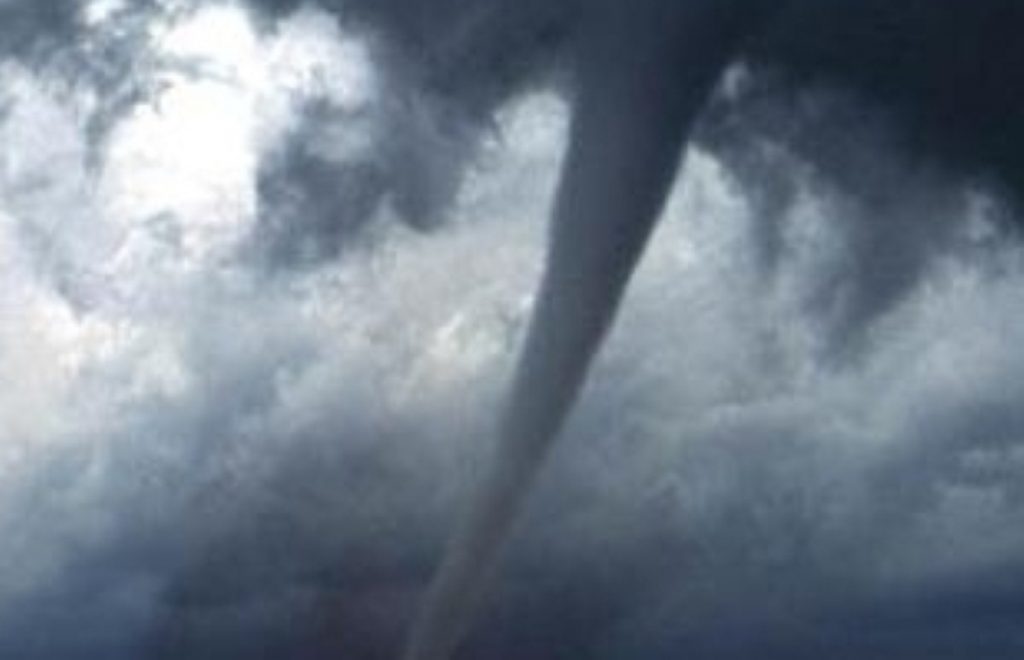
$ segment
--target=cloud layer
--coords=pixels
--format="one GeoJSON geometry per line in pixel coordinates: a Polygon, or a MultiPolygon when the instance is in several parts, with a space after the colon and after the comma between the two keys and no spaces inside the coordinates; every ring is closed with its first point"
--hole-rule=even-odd
{"type": "MultiPolygon", "coordinates": [[[[459,502],[484,460],[490,425],[518,346],[541,261],[545,218],[566,137],[567,107],[557,87],[532,87],[506,101],[452,106],[455,97],[418,92],[366,22],[344,21],[312,8],[260,22],[231,4],[194,11],[185,3],[92,2],[82,16],[60,3],[7,3],[0,95],[0,539],[0,656],[29,658],[382,658],[394,653],[459,502]]],[[[979,187],[911,168],[882,128],[862,127],[845,151],[892,188],[870,203],[850,193],[777,132],[757,132],[787,105],[724,114],[756,136],[740,144],[709,120],[703,147],[692,151],[614,335],[514,543],[499,591],[468,653],[480,658],[873,657],[1011,657],[1020,650],[1021,588],[1024,366],[1015,338],[1024,321],[1024,267],[1018,246],[1004,241],[1007,204],[979,187]],[[786,172],[787,188],[771,187],[770,172],[786,172]],[[763,191],[788,193],[770,208],[763,191]]],[[[848,101],[820,90],[807,97],[815,111],[848,101]]]]}

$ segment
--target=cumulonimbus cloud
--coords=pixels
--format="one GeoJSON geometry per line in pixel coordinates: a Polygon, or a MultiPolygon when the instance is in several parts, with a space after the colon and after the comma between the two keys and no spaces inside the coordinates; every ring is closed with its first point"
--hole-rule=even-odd
{"type": "MultiPolygon", "coordinates": [[[[453,1],[422,17],[403,3],[365,4],[340,21],[316,9],[255,25],[229,5],[220,21],[262,48],[335,43],[359,45],[308,57],[326,71],[361,71],[409,94],[399,105],[362,93],[341,99],[298,64],[263,101],[277,118],[254,133],[176,133],[197,106],[211,113],[207,126],[249,125],[248,87],[208,62],[165,57],[142,37],[114,38],[118,22],[47,21],[43,3],[8,3],[4,59],[0,218],[0,492],[0,656],[39,658],[246,657],[271,650],[283,656],[372,658],[395,652],[458,504],[487,456],[482,443],[516,352],[540,263],[545,218],[566,137],[567,111],[559,83],[543,77],[567,28],[519,17],[531,57],[511,55],[507,77],[419,78],[393,35],[440,34],[461,12],[453,1]],[[307,149],[340,175],[369,166],[387,179],[401,149],[415,150],[458,181],[442,205],[449,221],[430,233],[409,232],[387,191],[354,235],[345,224],[302,224],[321,189],[292,150],[307,149]],[[98,129],[94,90],[109,89],[94,71],[135,71],[98,129]],[[344,246],[302,261],[296,225],[300,234],[344,246]],[[238,145],[243,158],[212,162],[195,145],[238,145]],[[440,130],[431,113],[453,107],[464,132],[440,130]],[[102,68],[89,43],[116,43],[108,56],[125,68],[102,68]],[[291,181],[283,192],[260,193],[260,172],[291,181]],[[420,113],[405,136],[388,130],[405,112],[420,113]],[[251,259],[253,246],[276,246],[278,261],[251,259]],[[161,195],[129,195],[166,179],[161,195]]],[[[1021,365],[1013,338],[1022,320],[1020,255],[1013,243],[998,243],[1011,207],[954,171],[916,170],[884,113],[872,127],[873,109],[826,86],[789,98],[790,84],[757,71],[720,115],[709,115],[626,307],[529,513],[471,651],[484,658],[748,657],[754,648],[793,658],[842,648],[861,658],[882,647],[915,658],[941,648],[965,658],[985,648],[1015,649],[1020,600],[1021,365]],[[814,135],[844,154],[855,140],[820,116],[834,106],[849,112],[870,186],[814,148],[814,135]],[[749,193],[781,173],[792,185],[772,240],[758,235],[763,200],[749,193]],[[914,194],[881,212],[856,200],[879,182],[914,194]],[[858,323],[863,336],[857,360],[831,360],[857,341],[842,330],[858,323]],[[781,96],[758,103],[760,84],[781,96]],[[931,234],[936,214],[949,222],[931,234]]],[[[355,218],[363,191],[359,173],[332,203],[355,218]]]]}

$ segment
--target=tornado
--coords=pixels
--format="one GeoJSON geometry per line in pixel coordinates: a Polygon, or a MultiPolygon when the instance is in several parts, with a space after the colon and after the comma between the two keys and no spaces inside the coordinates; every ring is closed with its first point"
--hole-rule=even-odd
{"type": "Polygon", "coordinates": [[[624,292],[666,198],[690,129],[713,85],[744,39],[769,12],[766,0],[643,0],[626,2],[600,0],[585,26],[576,53],[576,81],[569,144],[555,199],[546,266],[524,346],[496,434],[496,444],[490,466],[448,544],[440,567],[427,591],[404,654],[404,660],[448,660],[467,633],[491,583],[499,555],[551,447],[583,385],[590,364],[614,318],[624,292]]]}

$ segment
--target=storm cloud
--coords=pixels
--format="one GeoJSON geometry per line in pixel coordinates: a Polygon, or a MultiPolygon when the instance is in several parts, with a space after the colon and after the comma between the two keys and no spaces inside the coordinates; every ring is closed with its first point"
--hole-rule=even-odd
{"type": "MultiPolygon", "coordinates": [[[[519,347],[541,265],[548,211],[568,131],[564,55],[577,19],[573,3],[374,2],[331,7],[100,1],[80,3],[12,1],[0,5],[0,438],[0,653],[15,658],[393,658],[461,501],[487,458],[486,438],[519,347]]],[[[615,329],[530,508],[467,657],[494,658],[1013,657],[1021,651],[1024,362],[1016,338],[1024,322],[1024,272],[1006,160],[990,155],[998,140],[954,121],[957,140],[924,136],[907,145],[904,106],[819,71],[795,80],[779,73],[778,62],[803,62],[776,38],[728,75],[711,106],[615,329]]]]}

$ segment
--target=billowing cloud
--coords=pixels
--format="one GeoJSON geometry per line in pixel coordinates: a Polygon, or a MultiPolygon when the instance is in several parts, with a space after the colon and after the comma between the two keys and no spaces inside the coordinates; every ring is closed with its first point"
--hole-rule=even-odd
{"type": "MultiPolygon", "coordinates": [[[[558,86],[487,88],[461,81],[421,88],[377,24],[410,36],[457,12],[455,1],[420,20],[409,3],[385,2],[337,16],[310,7],[259,21],[235,5],[93,2],[73,11],[61,3],[7,3],[0,95],[0,539],[0,656],[16,658],[380,658],[393,656],[458,505],[486,456],[490,426],[518,347],[541,261],[547,211],[566,138],[568,107],[558,86]],[[412,231],[408,221],[430,223],[446,217],[431,233],[412,231]]],[[[934,168],[914,169],[884,123],[835,125],[815,119],[824,107],[854,107],[840,94],[814,89],[801,115],[780,99],[723,110],[690,156],[613,335],[512,547],[500,587],[469,651],[480,658],[871,657],[1008,657],[1020,648],[1021,589],[1024,365],[1014,340],[1024,320],[1021,249],[1002,240],[1009,204],[985,188],[934,168]],[[857,163],[839,171],[786,134],[794,121],[857,163]],[[766,199],[782,190],[773,230],[762,225],[766,199]]],[[[534,26],[559,24],[549,14],[524,12],[513,45],[533,52],[534,26]]]]}

